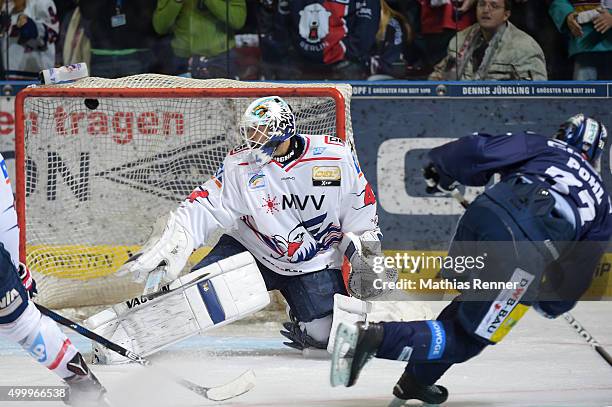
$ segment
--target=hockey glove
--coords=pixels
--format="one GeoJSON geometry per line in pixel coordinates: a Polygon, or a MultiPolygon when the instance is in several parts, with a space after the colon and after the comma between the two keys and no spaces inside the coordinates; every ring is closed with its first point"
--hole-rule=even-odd
{"type": "Polygon", "coordinates": [[[29,270],[24,263],[19,263],[18,274],[20,279],[22,283],[25,288],[29,298],[31,299],[35,298],[38,293],[36,283],[29,270]]]}
{"type": "Polygon", "coordinates": [[[398,278],[397,270],[385,268],[382,272],[376,271],[374,265],[376,258],[380,258],[384,255],[381,249],[381,244],[379,239],[380,235],[378,231],[369,231],[358,237],[351,233],[346,233],[340,248],[348,259],[351,265],[351,271],[348,278],[347,288],[351,296],[364,300],[371,300],[380,297],[383,293],[383,286],[388,282],[396,282],[398,278]]]}
{"type": "Polygon", "coordinates": [[[179,275],[194,250],[194,242],[190,233],[179,223],[175,214],[171,212],[160,236],[158,231],[163,223],[157,223],[152,235],[144,246],[135,254],[117,271],[117,275],[120,276],[131,274],[134,281],[142,283],[148,278],[149,273],[158,268],[163,266],[164,272],[162,278],[162,282],[166,283],[175,280],[179,275]]]}
{"type": "Polygon", "coordinates": [[[566,300],[559,301],[537,301],[532,304],[533,309],[546,318],[550,319],[554,319],[566,312],[570,311],[576,304],[576,301],[566,300]]]}
{"type": "Polygon", "coordinates": [[[382,294],[382,290],[376,281],[379,277],[373,270],[373,262],[368,262],[366,258],[356,253],[350,260],[351,266],[351,271],[349,275],[347,287],[350,294],[352,296],[363,300],[376,298],[382,294]]]}
{"type": "Polygon", "coordinates": [[[459,184],[459,183],[443,173],[442,171],[439,171],[433,162],[429,162],[422,170],[423,176],[427,185],[426,191],[428,194],[439,195],[443,194],[446,195],[450,194],[459,184]]]}

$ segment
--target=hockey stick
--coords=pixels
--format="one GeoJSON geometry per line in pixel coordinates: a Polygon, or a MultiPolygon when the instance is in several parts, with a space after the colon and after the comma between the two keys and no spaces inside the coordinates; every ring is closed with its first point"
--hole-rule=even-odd
{"type": "Polygon", "coordinates": [[[569,312],[563,314],[564,318],[580,337],[582,337],[611,367],[612,365],[612,357],[603,347],[569,312]]]}
{"type": "MultiPolygon", "coordinates": [[[[180,286],[170,289],[164,290],[162,286],[159,290],[148,293],[142,295],[148,299],[146,300],[152,300],[161,296],[169,294],[178,291],[183,291],[188,288],[200,282],[211,278],[211,273],[207,273],[205,274],[199,275],[188,282],[180,286]]],[[[156,268],[153,272],[157,272],[156,268]]]]}
{"type": "MultiPolygon", "coordinates": [[[[591,346],[611,367],[612,365],[612,357],[603,347],[569,312],[562,313],[562,315],[571,328],[591,346]]],[[[467,209],[469,203],[457,188],[454,188],[450,193],[462,206],[467,209]]]]}
{"type": "MultiPolygon", "coordinates": [[[[223,385],[212,387],[204,387],[170,373],[176,383],[184,387],[201,396],[213,401],[221,401],[236,397],[245,393],[252,389],[255,384],[255,375],[252,370],[248,370],[237,378],[223,385]]],[[[129,359],[144,366],[152,366],[150,361],[121,346],[70,320],[39,304],[35,304],[41,313],[49,317],[58,323],[71,329],[84,336],[129,359]]]]}
{"type": "MultiPolygon", "coordinates": [[[[157,291],[128,299],[124,303],[126,303],[144,297],[147,301],[151,301],[160,297],[168,295],[177,292],[182,292],[191,287],[199,283],[212,278],[211,273],[206,273],[193,278],[184,284],[174,288],[170,289],[168,284],[163,286],[157,291]]],[[[120,316],[118,315],[117,321],[120,322],[126,319],[126,317],[134,312],[138,311],[139,307],[132,307],[128,305],[128,309],[118,310],[114,307],[123,304],[123,302],[111,307],[117,312],[121,312],[120,316]]]]}

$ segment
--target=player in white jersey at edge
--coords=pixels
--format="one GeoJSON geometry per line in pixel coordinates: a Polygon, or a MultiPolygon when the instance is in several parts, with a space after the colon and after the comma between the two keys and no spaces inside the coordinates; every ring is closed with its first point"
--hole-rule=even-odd
{"type": "Polygon", "coordinates": [[[149,241],[142,250],[123,266],[119,274],[131,273],[136,281],[144,281],[158,265],[165,264],[164,282],[176,279],[194,249],[203,246],[213,231],[220,228],[225,232],[208,255],[190,271],[192,272],[246,250],[252,254],[268,290],[279,290],[288,303],[292,322],[283,324],[286,330],[280,332],[291,340],[287,345],[300,349],[308,347],[326,348],[331,328],[335,293],[348,295],[341,271],[345,253],[352,263],[362,262],[359,249],[351,250],[364,241],[378,241],[379,236],[375,196],[348,144],[336,136],[297,134],[295,116],[290,107],[280,96],[270,96],[255,100],[249,105],[241,121],[242,146],[230,151],[214,176],[191,193],[170,216],[163,234],[149,241]]]}
{"type": "MultiPolygon", "coordinates": [[[[63,399],[67,404],[81,406],[105,405],[104,395],[106,391],[86,365],[80,353],[54,321],[40,313],[30,298],[36,294],[36,285],[27,267],[19,262],[19,230],[13,195],[4,158],[0,155],[0,282],[0,336],[17,343],[39,363],[47,368],[64,380],[70,387],[70,395],[63,399]]],[[[23,378],[15,377],[15,385],[24,385],[23,378]]]]}

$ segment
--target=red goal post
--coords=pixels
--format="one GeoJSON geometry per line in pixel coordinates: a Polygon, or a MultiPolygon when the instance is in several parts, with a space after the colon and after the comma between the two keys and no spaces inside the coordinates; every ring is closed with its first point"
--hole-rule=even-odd
{"type": "Polygon", "coordinates": [[[114,271],[147,237],[155,220],[175,207],[193,188],[212,176],[228,150],[234,146],[239,117],[252,99],[274,94],[286,98],[296,112],[298,131],[307,134],[332,134],[353,143],[350,116],[351,86],[327,84],[285,84],[223,80],[199,80],[146,74],[117,79],[88,78],[66,85],[29,87],[16,96],[16,201],[21,237],[21,258],[28,263],[39,283],[42,303],[55,308],[110,304],[138,294],[142,287],[113,275],[114,271]]]}

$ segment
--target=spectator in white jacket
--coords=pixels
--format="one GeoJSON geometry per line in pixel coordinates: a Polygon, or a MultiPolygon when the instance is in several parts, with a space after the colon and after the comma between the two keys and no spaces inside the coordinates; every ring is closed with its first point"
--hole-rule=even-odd
{"type": "Polygon", "coordinates": [[[54,67],[55,57],[55,44],[57,40],[59,29],[59,22],[54,2],[50,0],[5,0],[0,15],[0,27],[3,38],[3,65],[7,79],[35,79],[39,71],[54,67]]]}

